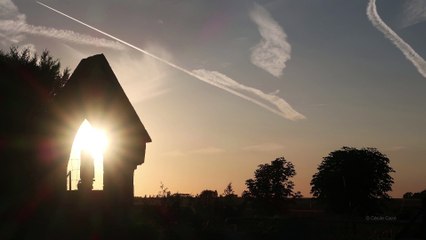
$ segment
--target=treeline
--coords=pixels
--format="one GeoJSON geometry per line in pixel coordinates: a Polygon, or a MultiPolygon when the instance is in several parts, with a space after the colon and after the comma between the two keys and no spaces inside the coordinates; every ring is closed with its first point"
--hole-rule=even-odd
{"type": "MultiPolygon", "coordinates": [[[[388,194],[391,190],[394,182],[391,173],[395,172],[391,166],[389,158],[375,148],[365,148],[341,147],[343,148],[330,152],[327,156],[323,158],[311,180],[311,194],[329,210],[340,213],[349,213],[368,214],[379,213],[384,209],[383,200],[391,198],[388,194]]],[[[294,191],[294,185],[292,178],[297,174],[294,165],[283,157],[280,157],[268,163],[259,165],[254,172],[254,177],[245,181],[246,189],[242,194],[243,199],[250,199],[256,201],[270,202],[277,200],[300,198],[302,197],[301,193],[294,191]]],[[[186,194],[172,194],[162,183],[158,197],[197,197],[202,198],[233,197],[237,197],[230,182],[221,195],[215,190],[205,190],[196,196],[190,196],[186,194]]],[[[420,199],[425,198],[426,190],[418,193],[408,193],[404,194],[404,198],[415,198],[420,199]]]]}
{"type": "MultiPolygon", "coordinates": [[[[394,172],[388,157],[374,148],[363,148],[359,149],[351,147],[341,147],[343,148],[330,152],[319,165],[317,171],[313,176],[311,182],[311,192],[313,196],[325,205],[327,209],[340,213],[355,212],[363,214],[380,212],[382,207],[378,200],[389,199],[388,192],[392,190],[393,179],[390,174],[394,172]]],[[[302,194],[294,189],[294,183],[291,179],[297,174],[294,165],[283,157],[279,157],[269,163],[261,164],[254,172],[254,177],[245,181],[246,189],[242,194],[243,199],[250,199],[255,201],[270,202],[288,199],[301,198],[302,194]]],[[[215,190],[205,190],[195,197],[204,198],[211,198],[237,196],[232,187],[230,182],[221,195],[215,190]]],[[[193,197],[176,194],[172,194],[162,183],[158,197],[193,197]]]]}
{"type": "Polygon", "coordinates": [[[420,192],[416,192],[414,193],[410,192],[406,192],[403,196],[404,199],[425,199],[426,197],[426,189],[420,192]]]}

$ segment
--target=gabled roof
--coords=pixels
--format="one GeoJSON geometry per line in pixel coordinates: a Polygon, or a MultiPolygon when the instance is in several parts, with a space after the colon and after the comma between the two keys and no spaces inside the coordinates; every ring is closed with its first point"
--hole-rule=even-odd
{"type": "Polygon", "coordinates": [[[77,121],[80,125],[82,120],[87,119],[91,124],[105,129],[114,133],[114,138],[119,138],[125,141],[124,145],[129,146],[144,144],[151,141],[150,137],[135,110],[130,102],[103,54],[98,54],[82,60],[79,64],[66,84],[56,96],[54,101],[56,106],[64,116],[61,118],[74,125],[77,123],[71,123],[77,121]]]}

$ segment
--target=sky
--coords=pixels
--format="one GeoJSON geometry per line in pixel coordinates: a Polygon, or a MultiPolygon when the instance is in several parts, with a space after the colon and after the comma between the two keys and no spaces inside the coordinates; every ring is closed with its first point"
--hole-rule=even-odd
{"type": "Polygon", "coordinates": [[[323,157],[344,146],[360,147],[375,147],[390,158],[390,164],[396,172],[392,174],[395,182],[391,196],[400,198],[405,191],[417,192],[426,188],[426,63],[422,56],[426,56],[426,0],[386,1],[382,0],[337,1],[291,0],[236,1],[220,0],[148,0],[134,1],[103,0],[42,0],[45,4],[109,35],[104,34],[72,20],[34,1],[22,0],[0,0],[0,48],[6,50],[12,45],[29,48],[35,53],[46,49],[66,67],[74,69],[81,59],[99,53],[104,53],[121,84],[153,140],[147,147],[145,163],[137,168],[134,178],[135,196],[157,195],[162,182],[171,192],[197,194],[206,189],[216,190],[221,194],[230,181],[238,195],[245,189],[244,181],[252,177],[257,166],[283,156],[294,164],[297,174],[294,178],[296,191],[301,191],[304,196],[310,196],[310,181],[323,157]]]}

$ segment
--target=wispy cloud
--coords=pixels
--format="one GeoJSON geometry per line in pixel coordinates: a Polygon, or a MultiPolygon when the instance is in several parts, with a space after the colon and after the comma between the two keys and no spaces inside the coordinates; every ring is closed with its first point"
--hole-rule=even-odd
{"type": "Polygon", "coordinates": [[[188,151],[176,150],[172,151],[163,153],[163,155],[171,157],[181,157],[193,155],[212,155],[219,154],[225,152],[225,150],[221,148],[211,146],[209,147],[205,147],[197,149],[187,150],[188,151]]]}
{"type": "Polygon", "coordinates": [[[205,147],[207,148],[202,148],[189,151],[191,152],[189,153],[196,154],[202,154],[206,155],[222,153],[226,151],[225,150],[221,148],[213,147],[205,147]]]}
{"type": "Polygon", "coordinates": [[[278,92],[270,93],[265,93],[258,89],[250,87],[243,85],[223,74],[219,72],[202,69],[194,70],[193,69],[193,73],[213,85],[232,93],[260,106],[278,115],[290,120],[298,120],[305,119],[305,116],[301,114],[295,110],[283,99],[274,94],[278,92]]]}
{"type": "Polygon", "coordinates": [[[387,25],[384,22],[378,14],[376,4],[376,0],[369,0],[367,8],[367,15],[369,19],[373,25],[375,27],[384,34],[384,36],[390,40],[404,55],[417,69],[422,76],[426,78],[426,63],[424,59],[407,43],[403,39],[387,25]]]}
{"type": "Polygon", "coordinates": [[[403,4],[403,11],[399,21],[399,25],[402,29],[403,28],[422,22],[426,20],[426,1],[422,0],[405,0],[403,4]]]}
{"type": "Polygon", "coordinates": [[[172,150],[174,151],[164,152],[162,155],[169,157],[183,157],[187,155],[183,152],[179,150],[172,150]]]}
{"type": "Polygon", "coordinates": [[[245,86],[233,80],[221,73],[202,69],[192,71],[173,63],[168,60],[153,54],[145,49],[140,48],[121,39],[105,32],[53,8],[37,1],[37,3],[55,12],[64,16],[89,28],[102,34],[127,46],[151,57],[175,69],[185,73],[199,80],[219,88],[247,100],[283,117],[292,120],[304,119],[304,116],[293,109],[287,102],[275,95],[271,94],[266,94],[257,89],[245,86]]]}
{"type": "MultiPolygon", "coordinates": [[[[14,3],[12,1],[8,0],[0,0],[0,23],[1,23],[7,20],[12,20],[18,22],[25,22],[25,15],[19,13],[18,9],[14,3]]],[[[0,30],[1,44],[5,46],[10,45],[10,43],[15,44],[25,39],[25,36],[18,32],[13,29],[14,30],[4,31],[0,30]]]]}
{"type": "Polygon", "coordinates": [[[251,55],[251,61],[253,64],[277,77],[281,76],[284,68],[286,67],[286,61],[290,60],[291,47],[287,40],[287,36],[280,25],[274,20],[266,9],[256,3],[250,13],[250,18],[257,26],[262,39],[252,50],[251,55]]]}
{"type": "Polygon", "coordinates": [[[41,26],[36,26],[24,23],[19,21],[9,20],[0,21],[0,31],[3,31],[7,33],[13,32],[17,34],[29,34],[37,36],[47,37],[74,43],[85,45],[100,47],[110,48],[119,50],[123,50],[124,46],[116,42],[104,39],[105,38],[97,38],[87,35],[74,32],[74,31],[58,29],[41,26]]]}
{"type": "Polygon", "coordinates": [[[394,146],[389,148],[388,150],[391,151],[402,151],[407,149],[407,147],[405,146],[399,145],[401,146],[394,146]]]}
{"type": "Polygon", "coordinates": [[[20,13],[19,12],[17,7],[9,0],[0,0],[0,35],[2,38],[2,45],[17,44],[25,39],[25,34],[29,34],[31,35],[59,39],[68,42],[85,45],[108,48],[120,50],[124,49],[124,46],[117,42],[102,38],[98,38],[83,34],[77,33],[73,31],[53,28],[42,26],[38,26],[27,24],[25,15],[20,13]]]}
{"type": "Polygon", "coordinates": [[[283,150],[284,148],[284,146],[280,144],[274,143],[264,143],[260,144],[243,147],[242,149],[246,151],[261,152],[269,152],[283,150]]]}
{"type": "MultiPolygon", "coordinates": [[[[170,88],[165,85],[165,78],[170,75],[170,69],[164,65],[145,55],[132,56],[125,51],[127,53],[111,59],[111,65],[130,101],[134,104],[154,98],[164,94],[170,91],[170,88]]],[[[167,59],[171,59],[171,55],[163,49],[157,46],[152,46],[148,48],[158,53],[163,57],[167,59]]]]}

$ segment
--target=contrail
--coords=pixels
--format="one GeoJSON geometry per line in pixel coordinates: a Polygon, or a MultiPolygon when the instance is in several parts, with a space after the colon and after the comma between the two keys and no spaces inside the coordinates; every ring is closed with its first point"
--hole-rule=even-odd
{"type": "Polygon", "coordinates": [[[104,35],[113,39],[125,45],[143,53],[159,61],[169,65],[177,69],[185,72],[193,76],[193,75],[190,71],[183,69],[183,68],[176,65],[146,51],[140,48],[129,43],[114,36],[87,24],[77,19],[66,14],[47,5],[38,1],[35,1],[39,4],[51,10],[68,18],[85,26],[104,35]]]}
{"type": "Polygon", "coordinates": [[[426,78],[426,63],[424,59],[407,43],[399,37],[399,35],[395,32],[382,20],[377,11],[376,0],[369,0],[367,11],[367,15],[373,26],[383,33],[404,55],[417,69],[422,76],[426,78]]]}
{"type": "MultiPolygon", "coordinates": [[[[292,120],[304,119],[305,117],[301,114],[297,112],[287,103],[283,100],[289,107],[286,111],[279,111],[259,101],[230,88],[229,85],[223,82],[213,81],[206,77],[201,76],[193,72],[157,56],[147,51],[127,42],[94,27],[66,14],[47,5],[38,1],[35,1],[39,4],[55,12],[68,18],[89,28],[104,35],[121,43],[125,45],[149,56],[159,61],[172,67],[189,75],[204,82],[217,87],[251,102],[260,106],[282,117],[292,120]]],[[[276,105],[275,102],[268,101],[271,105],[276,105]]],[[[272,97],[279,98],[274,95],[270,95],[272,97]]]]}

